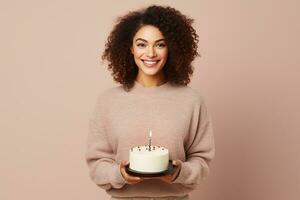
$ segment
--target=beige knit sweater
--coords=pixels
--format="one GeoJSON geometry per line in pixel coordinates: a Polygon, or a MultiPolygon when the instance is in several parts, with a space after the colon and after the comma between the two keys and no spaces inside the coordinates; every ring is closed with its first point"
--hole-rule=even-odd
{"type": "Polygon", "coordinates": [[[119,197],[151,197],[182,196],[187,194],[191,191],[207,177],[209,173],[209,165],[215,155],[215,149],[212,122],[202,95],[197,91],[188,86],[175,86],[168,82],[159,86],[145,87],[135,80],[134,87],[127,93],[121,86],[111,87],[100,93],[97,99],[95,107],[90,118],[86,152],[85,157],[91,178],[94,183],[105,190],[109,195],[119,197]],[[179,175],[175,181],[170,184],[158,179],[145,180],[136,184],[126,184],[120,172],[120,162],[123,160],[129,160],[129,149],[136,146],[148,144],[149,129],[152,129],[152,145],[164,146],[169,150],[170,160],[174,160],[178,159],[182,161],[182,167],[179,175]]]}

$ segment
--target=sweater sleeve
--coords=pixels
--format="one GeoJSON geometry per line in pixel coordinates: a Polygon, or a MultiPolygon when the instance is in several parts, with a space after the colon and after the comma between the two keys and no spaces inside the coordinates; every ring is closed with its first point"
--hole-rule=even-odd
{"type": "Polygon", "coordinates": [[[89,169],[89,173],[90,177],[95,184],[102,188],[106,190],[110,190],[112,188],[121,188],[125,185],[125,181],[120,171],[120,166],[115,160],[115,155],[113,150],[110,144],[107,136],[105,131],[104,122],[104,108],[99,101],[101,97],[98,97],[96,107],[92,116],[89,121],[89,127],[85,157],[85,159],[89,169]]]}
{"type": "Polygon", "coordinates": [[[173,182],[174,183],[181,183],[187,187],[194,188],[203,180],[207,178],[209,174],[209,164],[215,156],[215,148],[213,132],[211,117],[208,112],[206,105],[203,98],[201,97],[199,102],[195,105],[191,120],[190,127],[190,131],[188,134],[187,144],[185,144],[186,152],[186,161],[182,162],[182,166],[179,174],[173,182]]]}

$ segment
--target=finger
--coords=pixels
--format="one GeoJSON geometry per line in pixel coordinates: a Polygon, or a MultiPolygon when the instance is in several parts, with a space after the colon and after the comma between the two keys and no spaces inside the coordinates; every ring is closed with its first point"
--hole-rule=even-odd
{"type": "Polygon", "coordinates": [[[127,178],[128,180],[133,182],[137,182],[141,181],[141,178],[140,177],[128,176],[127,178]]]}
{"type": "Polygon", "coordinates": [[[172,182],[179,174],[181,170],[181,167],[176,167],[176,168],[172,175],[172,180],[171,178],[172,182]]]}
{"type": "Polygon", "coordinates": [[[180,165],[179,164],[179,161],[177,160],[173,160],[172,164],[176,166],[180,165]]]}
{"type": "Polygon", "coordinates": [[[141,177],[142,180],[151,179],[157,178],[155,177],[141,177]]]}
{"type": "Polygon", "coordinates": [[[176,174],[180,171],[180,167],[176,167],[174,174],[176,174]]]}
{"type": "Polygon", "coordinates": [[[127,173],[125,180],[130,183],[137,183],[141,181],[143,180],[139,177],[131,176],[128,174],[127,173]]]}
{"type": "Polygon", "coordinates": [[[180,166],[182,163],[182,161],[180,160],[174,160],[173,162],[175,166],[180,166]]]}
{"type": "Polygon", "coordinates": [[[129,181],[131,182],[126,181],[127,184],[136,184],[140,182],[142,181],[129,181]]]}
{"type": "Polygon", "coordinates": [[[120,171],[123,177],[127,180],[128,178],[128,176],[130,176],[127,172],[125,168],[124,163],[121,163],[120,166],[120,171]]]}
{"type": "Polygon", "coordinates": [[[121,167],[121,172],[123,175],[125,179],[125,180],[130,181],[139,181],[142,179],[140,177],[132,176],[126,172],[125,168],[123,167],[121,167]]]}
{"type": "Polygon", "coordinates": [[[124,166],[125,166],[129,163],[128,162],[127,160],[123,160],[122,162],[121,160],[121,165],[124,166]]]}

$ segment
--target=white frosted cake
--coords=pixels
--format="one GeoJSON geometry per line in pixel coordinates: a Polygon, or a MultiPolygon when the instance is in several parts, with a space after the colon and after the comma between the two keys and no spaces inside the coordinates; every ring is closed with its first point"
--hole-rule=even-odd
{"type": "Polygon", "coordinates": [[[140,146],[131,148],[129,151],[129,168],[137,172],[146,173],[157,173],[165,171],[168,169],[169,161],[169,153],[168,149],[165,148],[160,146],[150,146],[151,147],[151,151],[149,151],[149,147],[148,145],[143,145],[145,146],[140,146]]]}

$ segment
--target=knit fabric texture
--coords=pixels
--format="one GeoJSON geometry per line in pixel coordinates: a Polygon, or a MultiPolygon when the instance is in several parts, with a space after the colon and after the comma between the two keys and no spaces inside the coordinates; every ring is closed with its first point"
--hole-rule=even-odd
{"type": "Polygon", "coordinates": [[[189,86],[182,86],[174,85],[169,82],[164,83],[158,86],[146,87],[135,80],[133,88],[128,92],[120,86],[111,87],[99,93],[89,121],[88,135],[86,145],[85,159],[88,167],[91,180],[98,186],[106,191],[109,195],[117,197],[153,197],[184,196],[193,190],[207,178],[210,172],[209,166],[215,155],[215,147],[211,115],[209,113],[202,94],[189,86]],[[129,160],[129,151],[132,147],[144,145],[148,145],[148,138],[150,129],[152,132],[152,145],[163,146],[169,150],[170,160],[180,160],[182,164],[181,170],[178,176],[171,184],[157,179],[148,179],[136,184],[127,184],[124,179],[120,171],[120,162],[123,160],[129,160]]]}

